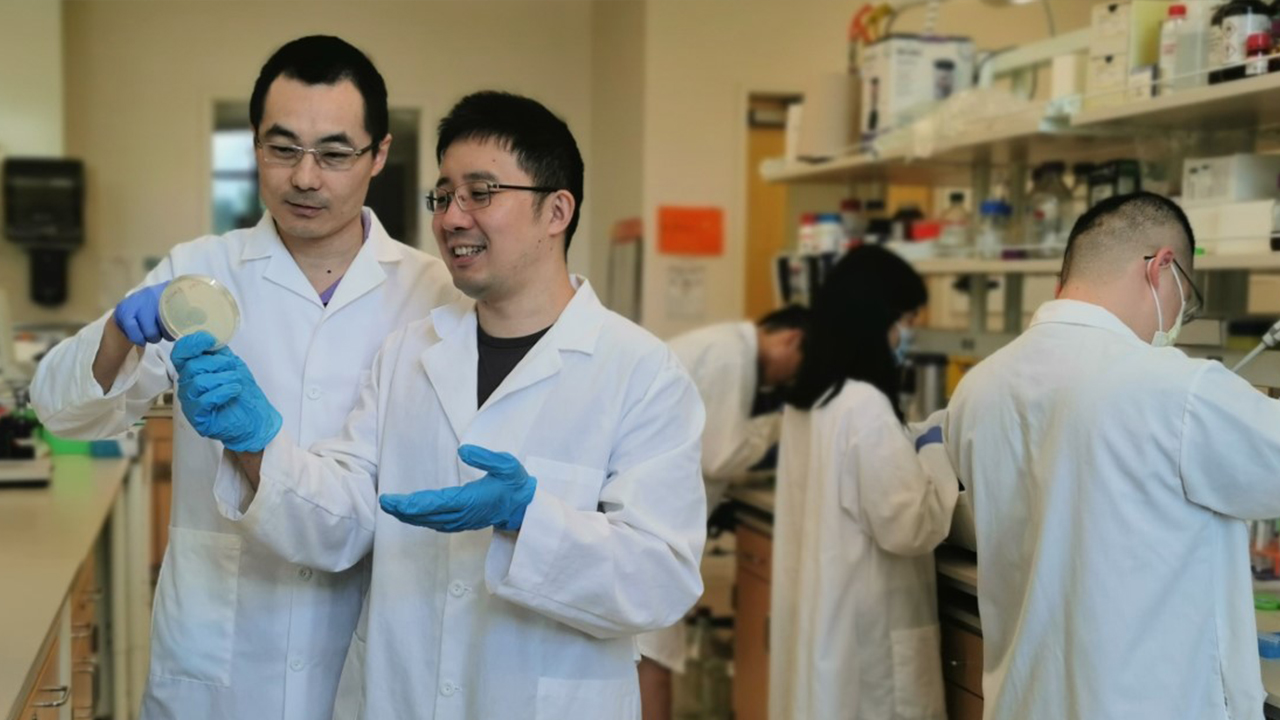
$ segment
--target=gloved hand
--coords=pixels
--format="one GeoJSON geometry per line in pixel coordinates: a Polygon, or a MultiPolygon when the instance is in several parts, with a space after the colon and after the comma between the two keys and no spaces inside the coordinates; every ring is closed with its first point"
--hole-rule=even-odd
{"type": "Polygon", "coordinates": [[[159,317],[159,301],[168,281],[143,288],[128,296],[117,305],[113,314],[114,322],[130,341],[139,346],[144,346],[148,343],[157,343],[163,340],[175,340],[164,329],[159,317]]]}
{"type": "Polygon", "coordinates": [[[930,444],[938,443],[939,444],[943,443],[943,437],[942,428],[939,424],[928,429],[916,439],[915,444],[916,451],[918,452],[926,446],[930,444]]]}
{"type": "Polygon", "coordinates": [[[171,352],[171,359],[178,374],[178,395],[182,411],[195,430],[202,436],[221,441],[227,449],[239,452],[255,452],[263,450],[281,429],[282,418],[266,398],[244,362],[226,347],[209,351],[216,341],[209,333],[201,331],[178,339],[171,352]]]}
{"type": "Polygon", "coordinates": [[[499,530],[514,531],[520,528],[527,507],[534,497],[537,481],[529,475],[515,457],[507,453],[491,451],[475,445],[462,445],[457,453],[464,463],[489,473],[480,479],[460,486],[399,495],[385,494],[379,498],[383,510],[403,522],[444,532],[455,532],[480,529],[492,526],[499,530]]]}

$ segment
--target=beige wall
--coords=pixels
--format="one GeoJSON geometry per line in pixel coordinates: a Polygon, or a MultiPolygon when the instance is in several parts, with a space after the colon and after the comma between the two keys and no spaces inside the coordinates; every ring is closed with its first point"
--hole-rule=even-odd
{"type": "MultiPolygon", "coordinates": [[[[210,229],[210,142],[214,102],[247,99],[261,64],[274,48],[294,37],[314,33],[338,34],[368,52],[387,80],[392,106],[421,110],[421,181],[424,186],[435,183],[434,124],[465,93],[490,87],[536,96],[568,121],[591,165],[591,3],[559,0],[470,2],[463,0],[416,2],[363,0],[305,3],[277,2],[154,0],[111,2],[69,0],[65,3],[67,152],[85,159],[89,173],[88,226],[90,252],[98,266],[77,268],[71,312],[86,317],[106,308],[140,276],[143,257],[164,253],[172,244],[204,234],[210,229]]],[[[581,270],[589,266],[591,217],[588,203],[571,256],[571,266],[581,270]]],[[[433,249],[428,223],[423,222],[420,246],[433,249]]]]}
{"type": "Polygon", "coordinates": [[[593,3],[592,24],[591,96],[593,133],[591,160],[587,166],[586,202],[592,209],[593,222],[589,235],[594,240],[590,273],[596,287],[607,294],[610,229],[617,220],[642,215],[643,179],[645,3],[633,0],[611,0],[593,3]]]}
{"type": "MultiPolygon", "coordinates": [[[[0,5],[0,156],[61,156],[64,146],[63,123],[63,77],[62,4],[54,0],[4,0],[0,5]]],[[[53,319],[58,313],[35,305],[29,301],[28,281],[29,263],[21,248],[4,239],[0,239],[0,291],[6,294],[16,322],[53,319]]],[[[73,261],[77,267],[88,269],[82,252],[73,261]]]]}
{"type": "MultiPolygon", "coordinates": [[[[824,0],[781,2],[777,0],[652,0],[647,5],[645,61],[644,205],[646,226],[652,226],[658,205],[670,204],[722,206],[726,212],[726,254],[720,258],[692,261],[658,255],[651,245],[646,258],[644,324],[664,338],[700,323],[740,318],[743,311],[745,173],[757,170],[745,167],[745,103],[750,92],[802,92],[808,77],[846,67],[846,27],[858,3],[824,0]],[[666,287],[671,266],[701,266],[708,282],[705,312],[700,319],[675,317],[666,306],[666,287]]],[[[1040,5],[992,10],[975,0],[958,0],[942,4],[938,27],[949,34],[972,35],[981,48],[999,48],[1042,38],[1046,29],[1040,5]]],[[[1087,25],[1090,3],[1084,0],[1053,0],[1059,32],[1087,25]]],[[[912,31],[923,21],[924,11],[914,10],[905,15],[895,31],[912,31]]]]}

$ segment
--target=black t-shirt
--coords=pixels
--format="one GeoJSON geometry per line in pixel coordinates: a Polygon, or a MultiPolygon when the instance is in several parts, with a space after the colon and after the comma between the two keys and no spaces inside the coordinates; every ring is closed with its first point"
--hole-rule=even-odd
{"type": "Polygon", "coordinates": [[[478,357],[477,407],[482,406],[489,397],[536,343],[546,334],[550,327],[528,336],[513,338],[496,338],[487,334],[477,325],[478,357]]]}

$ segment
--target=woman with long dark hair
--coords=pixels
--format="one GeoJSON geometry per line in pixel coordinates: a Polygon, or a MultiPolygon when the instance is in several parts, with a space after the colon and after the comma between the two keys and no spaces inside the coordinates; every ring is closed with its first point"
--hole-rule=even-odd
{"type": "MultiPolygon", "coordinates": [[[[945,720],[932,551],[947,534],[958,491],[954,476],[934,478],[920,460],[898,408],[900,361],[915,319],[928,297],[922,279],[904,260],[882,248],[871,246],[851,250],[832,270],[814,302],[801,368],[783,417],[774,526],[770,688],[770,717],[774,720],[853,718],[860,720],[945,720]]],[[[925,435],[926,452],[941,452],[941,445],[929,445],[925,435]]]]}

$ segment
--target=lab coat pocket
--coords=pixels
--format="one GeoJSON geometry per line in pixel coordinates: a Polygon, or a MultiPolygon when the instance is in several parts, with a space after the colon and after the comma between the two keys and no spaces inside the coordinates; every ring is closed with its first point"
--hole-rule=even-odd
{"type": "Polygon", "coordinates": [[[547,491],[575,509],[594,511],[599,507],[599,499],[603,478],[603,471],[590,467],[531,456],[526,459],[524,464],[529,475],[536,478],[538,491],[547,491]]]}
{"type": "Polygon", "coordinates": [[[230,686],[241,547],[241,538],[233,535],[172,527],[164,564],[157,588],[153,618],[151,675],[223,686],[230,686]]]}
{"type": "Polygon", "coordinates": [[[538,681],[537,692],[536,720],[558,720],[596,718],[612,720],[637,720],[640,716],[639,690],[637,680],[579,680],[541,677],[538,681]]]}
{"type": "Polygon", "coordinates": [[[940,650],[941,642],[939,625],[931,625],[926,627],[895,630],[891,633],[895,718],[929,720],[945,718],[945,707],[940,650]]]}

